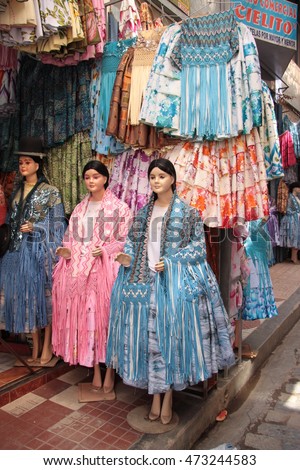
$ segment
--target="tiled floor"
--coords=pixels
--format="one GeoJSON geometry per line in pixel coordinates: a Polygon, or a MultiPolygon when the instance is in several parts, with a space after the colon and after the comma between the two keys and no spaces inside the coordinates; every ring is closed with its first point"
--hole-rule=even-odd
{"type": "MultiPolygon", "coordinates": [[[[130,427],[126,419],[128,412],[140,405],[150,402],[149,398],[144,391],[134,389],[123,385],[121,381],[117,379],[116,388],[117,399],[110,402],[102,402],[78,403],[77,383],[91,381],[87,368],[81,367],[71,368],[61,362],[51,370],[38,370],[31,380],[5,393],[3,389],[11,384],[23,374],[28,375],[24,367],[14,367],[15,359],[12,355],[6,352],[0,352],[0,389],[2,385],[0,393],[0,449],[70,449],[92,450],[97,449],[128,449],[139,440],[142,435],[130,427]]],[[[273,283],[275,297],[278,306],[300,286],[300,267],[287,262],[275,265],[270,270],[273,283]]],[[[243,339],[261,322],[244,322],[243,339]]]]}
{"type": "Polygon", "coordinates": [[[4,406],[0,410],[0,449],[59,449],[63,450],[72,449],[127,449],[140,438],[141,434],[133,430],[128,424],[126,418],[128,412],[137,406],[144,404],[148,399],[143,391],[137,391],[125,386],[119,381],[116,386],[116,391],[118,399],[110,402],[101,402],[79,403],[77,397],[77,383],[87,380],[87,369],[83,367],[78,367],[4,406]]]}

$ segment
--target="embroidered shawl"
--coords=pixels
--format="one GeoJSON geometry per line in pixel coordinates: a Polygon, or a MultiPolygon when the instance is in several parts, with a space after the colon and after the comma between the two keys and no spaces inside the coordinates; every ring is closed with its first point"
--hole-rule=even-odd
{"type": "MultiPolygon", "coordinates": [[[[183,382],[199,382],[226,365],[233,364],[234,358],[230,342],[230,327],[227,314],[224,309],[216,279],[206,260],[205,241],[202,222],[196,210],[183,202],[175,193],[162,222],[161,243],[161,255],[165,262],[164,272],[156,275],[155,284],[157,307],[157,336],[160,349],[167,364],[167,381],[172,385],[175,372],[180,375],[183,382]],[[181,360],[175,363],[175,350],[181,360]],[[191,379],[191,374],[196,368],[198,374],[191,379]]],[[[112,292],[110,326],[107,351],[107,364],[115,368],[122,378],[129,376],[130,380],[136,381],[147,378],[148,348],[148,321],[150,294],[149,269],[147,255],[147,237],[154,201],[152,198],[148,205],[140,211],[134,221],[127,240],[124,251],[132,257],[130,268],[121,267],[112,292]],[[128,357],[124,360],[124,331],[129,328],[128,335],[130,344],[125,345],[129,352],[128,357]]]]}
{"type": "Polygon", "coordinates": [[[88,195],[75,208],[71,216],[69,226],[64,236],[63,245],[71,250],[71,258],[67,260],[61,257],[55,269],[53,276],[53,332],[52,339],[54,352],[63,356],[66,362],[73,364],[79,363],[88,367],[105,360],[106,345],[111,291],[120,265],[113,260],[116,253],[123,250],[131,219],[131,213],[128,205],[119,199],[107,188],[100,204],[96,218],[92,217],[86,221],[85,216],[89,201],[88,195]],[[88,346],[90,333],[95,331],[93,358],[91,355],[88,346]],[[102,255],[94,258],[91,251],[98,245],[102,248],[102,255]],[[93,302],[94,322],[91,321],[91,315],[87,310],[93,302]],[[84,232],[87,227],[89,232],[84,232]]]}

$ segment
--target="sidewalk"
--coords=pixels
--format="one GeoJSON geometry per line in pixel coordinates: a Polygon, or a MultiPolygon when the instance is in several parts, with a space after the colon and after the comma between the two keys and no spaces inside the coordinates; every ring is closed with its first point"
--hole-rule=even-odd
{"type": "Polygon", "coordinates": [[[163,434],[147,434],[136,431],[127,422],[128,413],[143,405],[150,406],[151,399],[145,392],[124,386],[119,379],[116,384],[117,399],[109,402],[78,403],[77,384],[83,381],[91,381],[91,376],[87,377],[88,369],[81,367],[69,368],[64,364],[56,370],[51,372],[53,379],[44,384],[42,376],[38,379],[42,385],[37,388],[33,386],[30,392],[18,397],[18,391],[14,391],[14,400],[4,401],[0,394],[0,449],[79,449],[83,450],[112,449],[190,449],[203,433],[215,422],[215,418],[220,411],[228,406],[229,402],[246,386],[249,380],[262,365],[271,353],[300,317],[300,267],[287,262],[274,265],[271,270],[275,296],[279,309],[278,317],[263,321],[255,329],[243,329],[243,338],[247,336],[247,342],[257,353],[255,360],[245,360],[231,369],[227,378],[219,376],[217,386],[212,388],[205,397],[205,389],[198,387],[174,394],[174,403],[173,408],[178,418],[178,424],[170,431],[163,434]]]}

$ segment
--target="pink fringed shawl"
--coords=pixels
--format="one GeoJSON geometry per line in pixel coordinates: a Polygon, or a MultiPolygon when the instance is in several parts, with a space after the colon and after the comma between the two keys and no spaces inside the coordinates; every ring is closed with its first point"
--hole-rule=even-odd
{"type": "Polygon", "coordinates": [[[111,290],[118,271],[119,264],[114,261],[115,254],[123,249],[131,218],[131,214],[128,205],[118,199],[107,189],[99,207],[97,218],[93,219],[91,234],[88,241],[84,241],[83,227],[85,223],[84,217],[88,207],[89,199],[88,195],[75,209],[70,219],[69,226],[64,238],[64,245],[71,250],[71,260],[61,258],[56,267],[53,276],[53,331],[52,338],[54,354],[62,356],[65,362],[72,364],[79,364],[90,367],[97,363],[105,361],[111,290]],[[93,257],[91,252],[97,246],[101,246],[103,250],[102,255],[98,257],[93,257]]]}

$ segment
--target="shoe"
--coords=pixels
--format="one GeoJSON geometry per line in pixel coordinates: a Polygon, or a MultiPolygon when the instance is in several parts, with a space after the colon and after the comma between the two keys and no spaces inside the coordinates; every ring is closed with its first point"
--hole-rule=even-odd
{"type": "Polygon", "coordinates": [[[253,351],[248,343],[246,343],[242,345],[242,358],[249,359],[253,359],[257,356],[257,352],[253,351]]]}
{"type": "Polygon", "coordinates": [[[97,386],[92,384],[91,386],[91,390],[95,392],[98,392],[102,390],[102,384],[101,386],[97,386]]]}
{"type": "Polygon", "coordinates": [[[146,420],[153,421],[151,422],[157,421],[160,417],[160,415],[159,414],[155,414],[150,411],[149,414],[148,414],[143,418],[146,420]]]}
{"type": "Polygon", "coordinates": [[[28,358],[27,357],[26,362],[30,364],[33,363],[37,362],[38,360],[38,358],[35,359],[31,357],[32,358],[28,358]]]}
{"type": "Polygon", "coordinates": [[[164,426],[165,425],[169,424],[172,420],[173,414],[172,416],[172,412],[171,414],[167,416],[161,415],[160,420],[161,418],[161,422],[164,426]]]}
{"type": "Polygon", "coordinates": [[[257,353],[253,351],[248,351],[250,352],[242,352],[242,358],[249,359],[253,359],[257,357],[257,353]]]}
{"type": "Polygon", "coordinates": [[[165,415],[161,413],[161,423],[164,425],[166,425],[170,423],[172,419],[172,405],[173,399],[172,390],[168,390],[170,391],[166,392],[164,398],[162,406],[162,410],[166,410],[168,413],[169,414],[165,415]],[[167,406],[165,406],[165,402],[167,399],[167,406]]]}
{"type": "Polygon", "coordinates": [[[51,356],[48,357],[50,358],[44,359],[41,358],[40,361],[41,366],[43,366],[47,364],[51,361],[54,356],[52,353],[51,356]]]}

